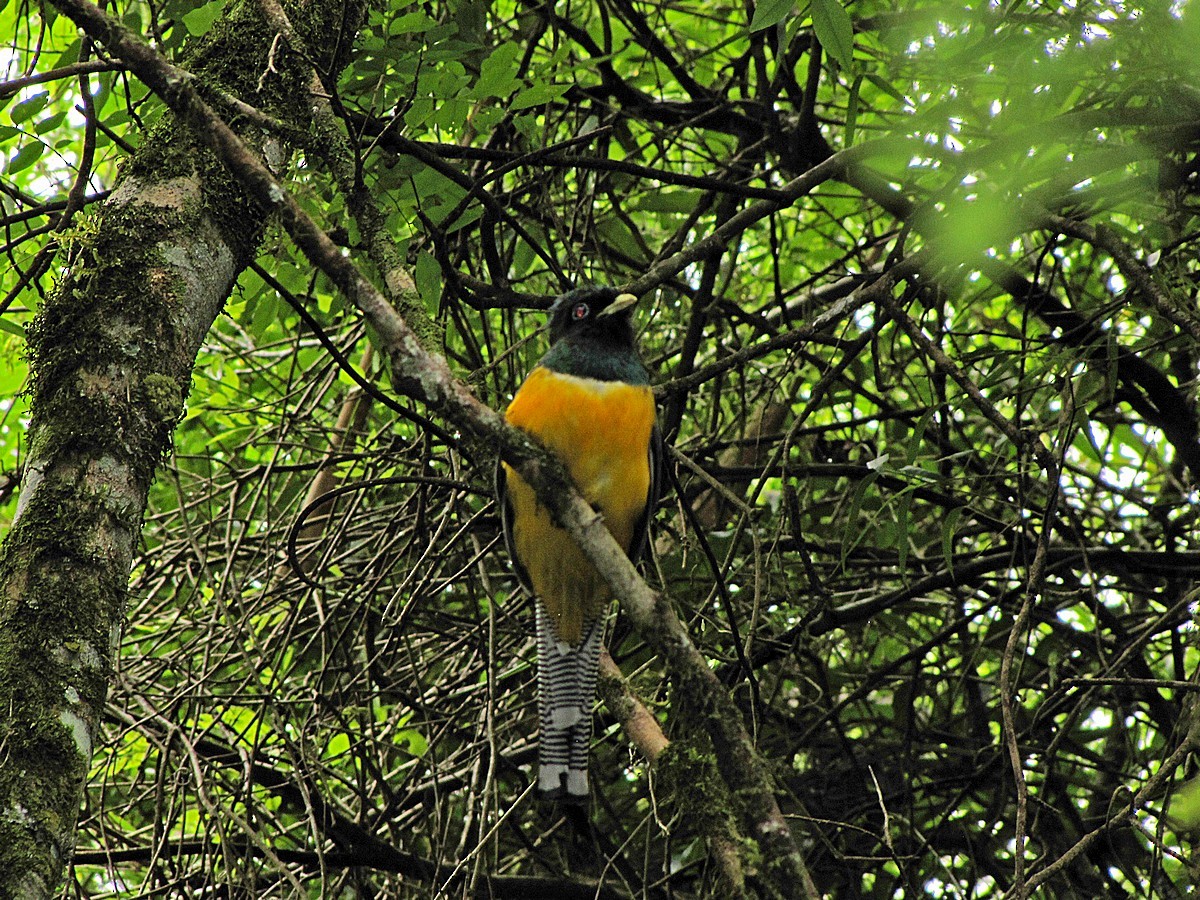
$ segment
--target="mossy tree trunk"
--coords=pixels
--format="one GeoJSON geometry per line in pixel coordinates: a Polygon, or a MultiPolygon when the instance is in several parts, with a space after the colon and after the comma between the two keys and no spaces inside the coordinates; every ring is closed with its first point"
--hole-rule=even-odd
{"type": "MultiPolygon", "coordinates": [[[[126,589],[151,480],[183,409],[196,353],[243,267],[253,258],[266,218],[193,136],[168,115],[152,128],[101,212],[80,229],[70,253],[70,265],[31,330],[32,391],[28,451],[15,521],[0,549],[0,777],[0,897],[37,898],[53,895],[73,848],[77,815],[123,625],[126,589]]],[[[190,53],[186,67],[204,82],[288,122],[309,123],[308,90],[313,72],[303,53],[280,49],[257,0],[235,4],[190,53]]],[[[327,54],[314,60],[328,71],[338,71],[363,15],[364,3],[350,0],[287,9],[297,34],[327,54]]]]}

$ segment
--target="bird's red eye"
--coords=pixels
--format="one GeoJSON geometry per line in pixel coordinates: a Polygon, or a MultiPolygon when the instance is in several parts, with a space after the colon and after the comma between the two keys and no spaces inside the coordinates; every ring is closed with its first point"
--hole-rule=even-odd
{"type": "Polygon", "coordinates": [[[572,309],[572,316],[575,321],[580,321],[588,317],[589,313],[589,306],[585,303],[579,303],[572,309]]]}

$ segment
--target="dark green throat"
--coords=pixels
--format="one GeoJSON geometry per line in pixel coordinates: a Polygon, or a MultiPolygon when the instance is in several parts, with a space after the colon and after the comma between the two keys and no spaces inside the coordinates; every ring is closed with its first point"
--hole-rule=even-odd
{"type": "Polygon", "coordinates": [[[616,346],[582,336],[583,340],[564,339],[554,344],[541,361],[541,365],[551,370],[565,374],[605,381],[618,381],[635,385],[649,385],[649,376],[635,349],[630,346],[616,346]]]}

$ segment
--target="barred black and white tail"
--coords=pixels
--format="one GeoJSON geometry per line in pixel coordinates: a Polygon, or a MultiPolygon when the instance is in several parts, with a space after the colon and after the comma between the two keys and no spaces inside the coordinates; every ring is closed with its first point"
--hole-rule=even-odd
{"type": "Polygon", "coordinates": [[[592,713],[605,616],[598,616],[585,630],[580,644],[573,647],[557,638],[550,616],[537,601],[536,608],[538,671],[538,698],[540,727],[538,789],[543,796],[581,798],[588,794],[587,770],[592,728],[592,713]]]}

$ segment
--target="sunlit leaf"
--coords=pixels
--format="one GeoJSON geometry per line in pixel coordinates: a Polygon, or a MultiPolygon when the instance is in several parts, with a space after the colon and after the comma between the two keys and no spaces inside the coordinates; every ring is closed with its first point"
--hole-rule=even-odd
{"type": "Polygon", "coordinates": [[[795,0],[763,0],[757,3],[750,24],[750,31],[753,32],[776,25],[784,19],[793,9],[795,5],[795,0]]]}
{"type": "Polygon", "coordinates": [[[189,33],[195,36],[201,36],[208,32],[222,12],[222,4],[215,2],[210,2],[199,6],[182,16],[182,21],[189,33]]]}
{"type": "Polygon", "coordinates": [[[5,174],[11,177],[27,169],[40,159],[47,146],[42,141],[28,141],[9,159],[4,168],[5,174]]]}
{"type": "Polygon", "coordinates": [[[853,25],[849,16],[839,0],[809,0],[814,29],[823,49],[845,70],[853,68],[853,25]]]}

